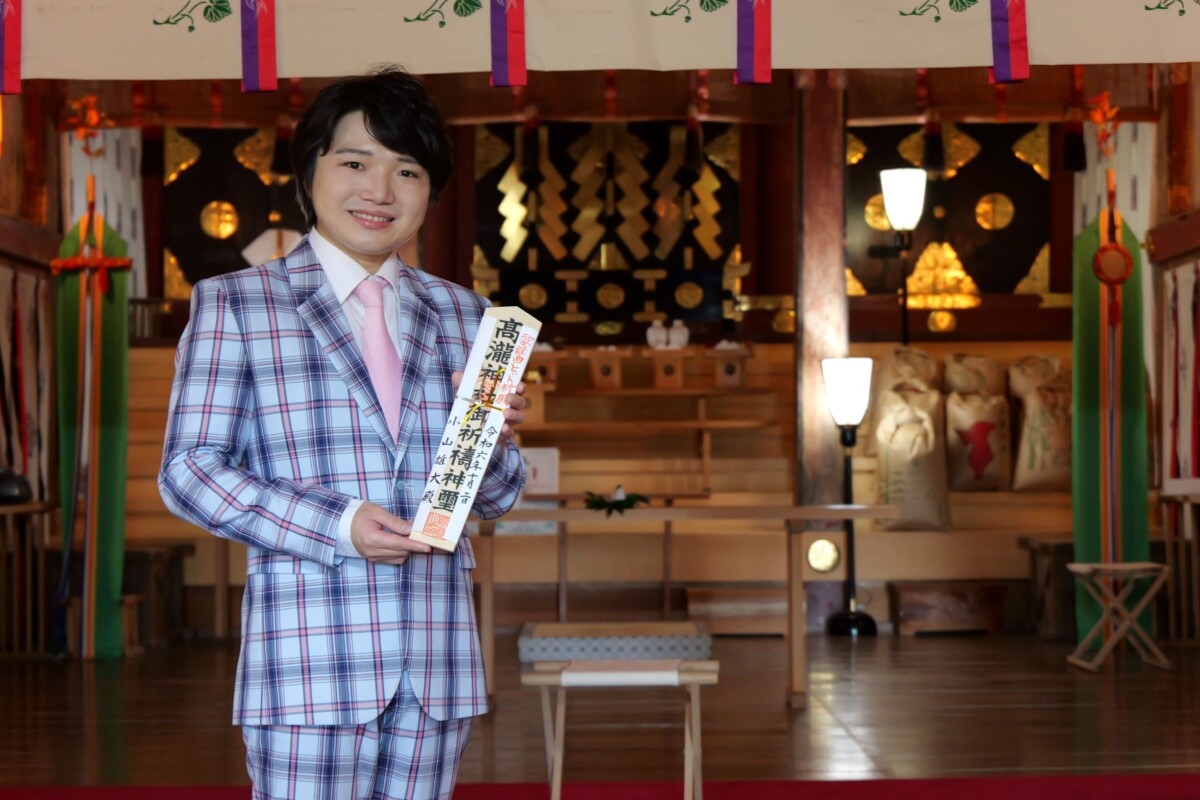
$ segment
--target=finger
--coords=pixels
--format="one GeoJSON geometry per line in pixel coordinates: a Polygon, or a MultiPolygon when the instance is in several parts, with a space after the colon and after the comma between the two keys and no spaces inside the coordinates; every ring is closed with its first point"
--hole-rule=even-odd
{"type": "Polygon", "coordinates": [[[457,392],[461,382],[463,375],[463,371],[454,371],[452,374],[452,384],[455,391],[457,392]]]}
{"type": "Polygon", "coordinates": [[[528,402],[524,396],[517,394],[509,394],[506,398],[506,403],[509,408],[520,410],[525,408],[528,402]]]}

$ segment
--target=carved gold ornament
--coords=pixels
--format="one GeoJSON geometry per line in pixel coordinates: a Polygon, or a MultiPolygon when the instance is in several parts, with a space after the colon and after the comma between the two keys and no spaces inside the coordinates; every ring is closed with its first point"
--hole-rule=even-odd
{"type": "Polygon", "coordinates": [[[975,207],[975,215],[977,223],[986,230],[1002,230],[1010,225],[1015,213],[1012,201],[1005,195],[1001,193],[989,193],[980,198],[975,207]]]}
{"type": "Polygon", "coordinates": [[[275,173],[270,170],[276,147],[280,146],[273,128],[260,128],[252,135],[245,139],[235,147],[234,154],[239,163],[256,174],[264,185],[283,185],[290,181],[292,176],[275,173]]]}
{"type": "MultiPolygon", "coordinates": [[[[953,178],[960,169],[974,159],[980,151],[981,147],[975,140],[949,122],[942,125],[942,135],[946,166],[940,177],[947,179],[953,178]]],[[[920,167],[924,152],[924,131],[919,129],[903,140],[898,147],[899,154],[915,167],[920,167]]]]}
{"type": "Polygon", "coordinates": [[[544,307],[548,300],[548,294],[542,285],[535,283],[529,283],[521,287],[518,295],[521,306],[528,310],[536,310],[544,307]]]}
{"type": "Polygon", "coordinates": [[[1026,134],[1013,145],[1012,149],[1016,157],[1029,165],[1045,180],[1050,180],[1050,156],[1048,123],[1040,123],[1032,130],[1026,134]]]}
{"type": "Polygon", "coordinates": [[[847,132],[846,136],[845,151],[845,160],[847,166],[852,166],[860,162],[865,156],[867,152],[867,147],[863,141],[852,133],[847,132]]]}
{"type": "Polygon", "coordinates": [[[882,193],[878,193],[871,197],[867,202],[864,208],[864,218],[868,226],[873,229],[879,231],[892,231],[891,223],[886,214],[882,193]]]}
{"type": "Polygon", "coordinates": [[[710,161],[725,170],[734,181],[740,182],[740,127],[732,124],[726,131],[704,146],[704,152],[710,161]]]}
{"type": "Polygon", "coordinates": [[[193,287],[184,274],[177,259],[169,249],[164,248],[164,297],[169,300],[189,300],[191,296],[193,287]]]}
{"type": "Polygon", "coordinates": [[[848,266],[845,270],[845,275],[847,290],[847,296],[866,296],[867,292],[863,284],[857,278],[848,266]]]}
{"type": "Polygon", "coordinates": [[[682,308],[691,310],[700,306],[704,296],[704,292],[701,286],[693,282],[689,281],[680,284],[676,289],[674,295],[676,303],[682,308]]]}
{"type": "Polygon", "coordinates": [[[234,235],[238,228],[239,220],[236,208],[232,203],[225,201],[211,201],[202,208],[200,214],[200,223],[203,230],[206,234],[213,238],[224,240],[234,235]]]}
{"type": "Polygon", "coordinates": [[[608,310],[614,310],[620,307],[624,303],[626,294],[624,289],[618,284],[614,283],[605,283],[598,288],[596,293],[597,301],[602,307],[608,310]]]}
{"type": "Polygon", "coordinates": [[[476,127],[475,148],[475,182],[481,181],[490,171],[504,162],[512,152],[512,148],[504,141],[492,133],[484,125],[480,125],[476,127]]]}
{"type": "Polygon", "coordinates": [[[908,307],[915,309],[966,309],[978,307],[981,301],[979,291],[973,280],[966,272],[953,247],[948,243],[931,242],[920,257],[912,274],[907,279],[908,307]]]}
{"type": "Polygon", "coordinates": [[[1020,281],[1015,289],[1013,294],[1024,295],[1032,294],[1041,296],[1040,307],[1046,308],[1057,307],[1072,307],[1072,296],[1070,292],[1056,293],[1050,291],[1050,274],[1051,250],[1049,244],[1045,244],[1040,250],[1026,276],[1020,281]]]}
{"type": "Polygon", "coordinates": [[[180,133],[178,129],[168,127],[164,135],[164,186],[172,183],[185,171],[193,165],[200,157],[200,148],[192,141],[180,133]]]}

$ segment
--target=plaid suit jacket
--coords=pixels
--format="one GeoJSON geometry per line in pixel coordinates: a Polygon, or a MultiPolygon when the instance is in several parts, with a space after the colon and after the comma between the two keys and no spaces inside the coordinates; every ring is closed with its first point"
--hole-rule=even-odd
{"type": "MultiPolygon", "coordinates": [[[[394,694],[404,669],[425,711],[438,721],[486,712],[486,691],[472,599],[473,550],[465,537],[454,554],[412,555],[402,567],[335,555],[338,522],[351,497],[375,502],[405,520],[413,518],[453,401],[451,373],[464,367],[486,300],[462,288],[407,267],[400,270],[400,313],[411,321],[411,332],[400,345],[404,384],[398,441],[393,443],[365,366],[338,302],[306,238],[287,258],[196,284],[190,318],[177,352],[159,488],[168,509],[192,523],[250,548],[242,610],[242,640],[234,704],[234,724],[278,725],[355,725],[377,717],[394,694]]],[[[497,449],[472,510],[482,518],[497,518],[513,505],[525,477],[518,452],[511,442],[497,449]]]]}

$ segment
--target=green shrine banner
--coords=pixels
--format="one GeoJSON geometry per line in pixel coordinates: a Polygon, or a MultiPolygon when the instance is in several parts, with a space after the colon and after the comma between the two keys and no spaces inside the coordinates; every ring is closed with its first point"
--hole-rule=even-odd
{"type": "MultiPolygon", "coordinates": [[[[1113,325],[1114,288],[1101,283],[1093,270],[1093,260],[1101,244],[1100,221],[1093,221],[1074,241],[1072,482],[1075,562],[1111,563],[1148,561],[1148,460],[1140,250],[1139,242],[1128,225],[1121,224],[1121,240],[1132,259],[1132,272],[1119,288],[1119,321],[1113,325]]],[[[1094,627],[1102,614],[1099,605],[1081,586],[1076,585],[1076,619],[1079,639],[1094,627]]]]}
{"type": "Polygon", "coordinates": [[[107,659],[121,657],[123,650],[120,609],[124,546],[128,376],[128,268],[110,263],[126,256],[126,242],[96,214],[100,230],[98,249],[93,225],[88,227],[87,242],[90,251],[104,254],[93,258],[80,258],[81,219],[64,239],[54,268],[57,275],[57,360],[60,478],[62,502],[64,569],[58,602],[66,603],[71,577],[70,561],[80,559],[82,582],[77,646],[83,658],[107,659]]]}

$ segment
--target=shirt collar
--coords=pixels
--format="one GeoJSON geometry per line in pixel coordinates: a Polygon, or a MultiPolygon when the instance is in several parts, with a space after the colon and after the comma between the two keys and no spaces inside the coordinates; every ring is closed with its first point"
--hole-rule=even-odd
{"type": "MultiPolygon", "coordinates": [[[[371,275],[363,267],[320,234],[315,227],[308,234],[310,245],[323,269],[339,303],[343,305],[359,284],[371,275]]],[[[398,293],[398,278],[400,263],[397,255],[393,254],[388,257],[375,274],[382,278],[398,293]]]]}

